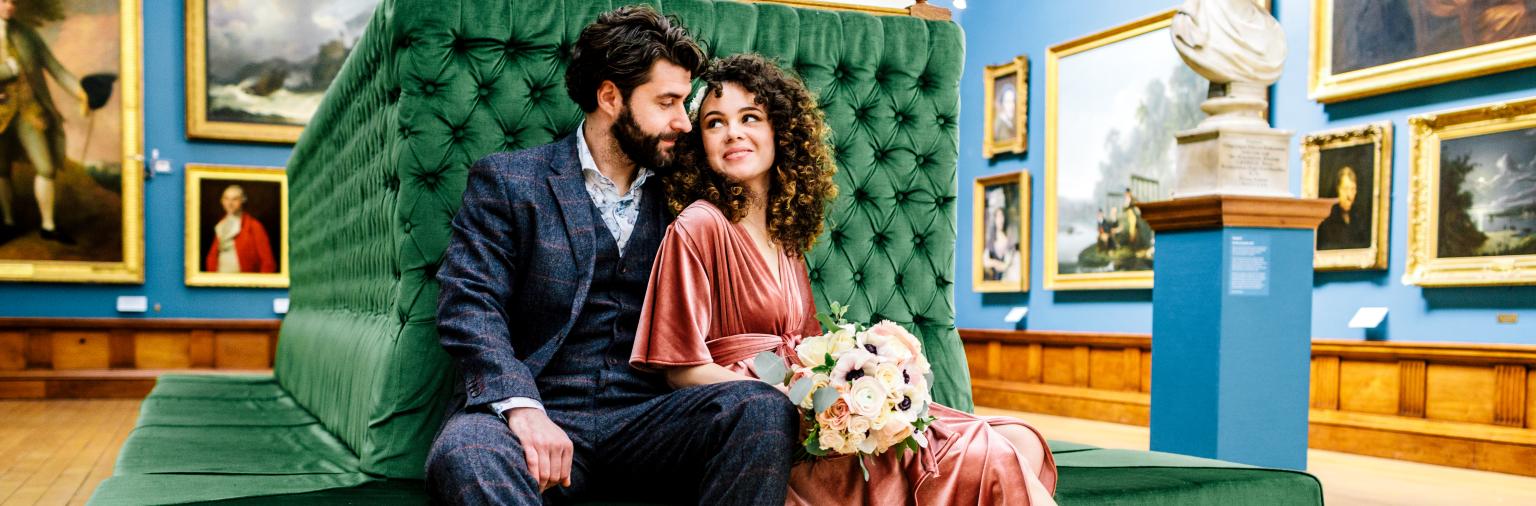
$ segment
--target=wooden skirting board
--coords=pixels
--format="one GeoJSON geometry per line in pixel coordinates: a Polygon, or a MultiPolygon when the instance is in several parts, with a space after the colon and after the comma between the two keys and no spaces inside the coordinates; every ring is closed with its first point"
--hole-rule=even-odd
{"type": "Polygon", "coordinates": [[[271,369],[281,320],[149,319],[116,319],[0,318],[0,398],[140,398],[149,391],[160,371],[258,371],[271,369]]]}
{"type": "MultiPolygon", "coordinates": [[[[1310,446],[1315,448],[1536,477],[1536,346],[1381,342],[1314,339],[1312,356],[1310,446]]],[[[961,329],[976,405],[1140,425],[1148,425],[1151,387],[1151,337],[1143,334],[961,329]]]]}

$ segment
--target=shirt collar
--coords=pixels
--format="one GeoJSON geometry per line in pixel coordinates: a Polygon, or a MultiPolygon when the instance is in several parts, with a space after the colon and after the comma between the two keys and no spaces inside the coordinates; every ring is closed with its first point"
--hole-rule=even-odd
{"type": "MultiPolygon", "coordinates": [[[[605,182],[617,190],[617,185],[599,170],[596,163],[589,145],[585,137],[584,130],[584,120],[578,127],[576,134],[578,138],[578,157],[585,179],[592,181],[595,177],[599,181],[605,182]]],[[[651,168],[640,166],[630,188],[631,193],[639,190],[642,186],[653,173],[651,168]]]]}

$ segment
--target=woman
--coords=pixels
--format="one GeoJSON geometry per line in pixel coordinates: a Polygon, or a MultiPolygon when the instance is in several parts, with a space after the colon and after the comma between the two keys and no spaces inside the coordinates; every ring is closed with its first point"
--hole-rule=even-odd
{"type": "MultiPolygon", "coordinates": [[[[631,360],[634,367],[663,371],[673,388],[753,379],[750,361],[759,352],[773,350],[783,356],[792,355],[789,342],[799,336],[820,334],[803,256],[820,232],[825,205],[835,194],[832,163],[825,141],[827,130],[815,100],[801,82],[758,55],[739,55],[715,62],[701,77],[707,83],[694,130],[679,143],[679,169],[666,177],[670,208],[682,211],[667,232],[655,262],[631,360]]],[[[1049,490],[1055,483],[1055,467],[1040,436],[1017,419],[980,418],[934,404],[930,413],[938,419],[928,431],[929,446],[917,455],[898,456],[894,451],[866,460],[871,478],[866,482],[854,458],[830,458],[795,466],[791,474],[789,504],[1053,504],[1049,490]]]]}

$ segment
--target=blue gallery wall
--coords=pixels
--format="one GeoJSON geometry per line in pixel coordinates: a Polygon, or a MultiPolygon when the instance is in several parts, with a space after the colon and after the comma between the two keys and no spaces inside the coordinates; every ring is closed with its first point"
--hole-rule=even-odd
{"type": "Polygon", "coordinates": [[[141,317],[194,318],[274,318],[273,299],[288,296],[283,289],[190,288],[183,284],[184,163],[207,163],[285,167],[291,148],[286,145],[260,145],[187,140],[185,125],[184,5],[182,1],[147,0],[143,3],[144,147],[146,157],[151,149],[159,149],[161,158],[172,160],[174,171],[145,181],[145,281],[143,285],[107,285],[0,283],[0,317],[141,317]],[[114,306],[119,295],[147,295],[151,308],[158,303],[162,310],[138,314],[117,313],[114,306]]]}
{"type": "MultiPolygon", "coordinates": [[[[1014,328],[1003,320],[1010,307],[1029,306],[1028,329],[1151,332],[1151,290],[1048,291],[1043,288],[1043,247],[1046,48],[1177,6],[1179,0],[1119,0],[1112,2],[1046,2],[974,1],[959,19],[966,33],[966,62],[962,82],[962,124],[960,138],[956,309],[959,328],[1014,328]],[[1028,169],[1033,175],[1031,287],[1028,294],[979,294],[971,291],[972,245],[972,183],[978,176],[1028,169]],[[987,161],[981,154],[983,90],[982,73],[985,65],[1005,62],[1022,53],[1030,58],[1028,154],[987,161]]],[[[1364,330],[1347,328],[1348,319],[1359,306],[1386,306],[1391,309],[1381,337],[1401,341],[1445,341],[1536,344],[1536,287],[1462,288],[1425,289],[1401,284],[1406,255],[1407,200],[1410,169],[1407,119],[1410,115],[1536,96],[1536,69],[1521,70],[1325,106],[1307,99],[1310,0],[1277,0],[1276,15],[1286,30],[1289,53],[1284,73],[1273,91],[1272,114],[1275,127],[1294,131],[1297,139],[1310,132],[1390,119],[1395,127],[1389,270],[1315,274],[1311,333],[1316,337],[1364,338],[1364,330]],[[1518,314],[1519,324],[1498,324],[1495,317],[1502,313],[1518,314]]],[[[1292,192],[1300,192],[1300,158],[1292,140],[1292,192]]]]}

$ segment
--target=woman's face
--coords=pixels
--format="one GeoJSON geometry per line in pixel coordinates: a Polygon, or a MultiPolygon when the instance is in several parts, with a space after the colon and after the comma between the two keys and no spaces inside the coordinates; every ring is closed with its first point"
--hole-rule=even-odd
{"type": "Polygon", "coordinates": [[[712,93],[707,94],[700,107],[700,124],[703,147],[710,168],[732,181],[760,190],[766,189],[767,176],[775,161],[774,131],[763,106],[756,103],[756,97],[736,83],[724,83],[719,98],[712,93]]]}
{"type": "Polygon", "coordinates": [[[14,0],[0,0],[0,19],[8,20],[13,17],[15,9],[14,0]]]}

